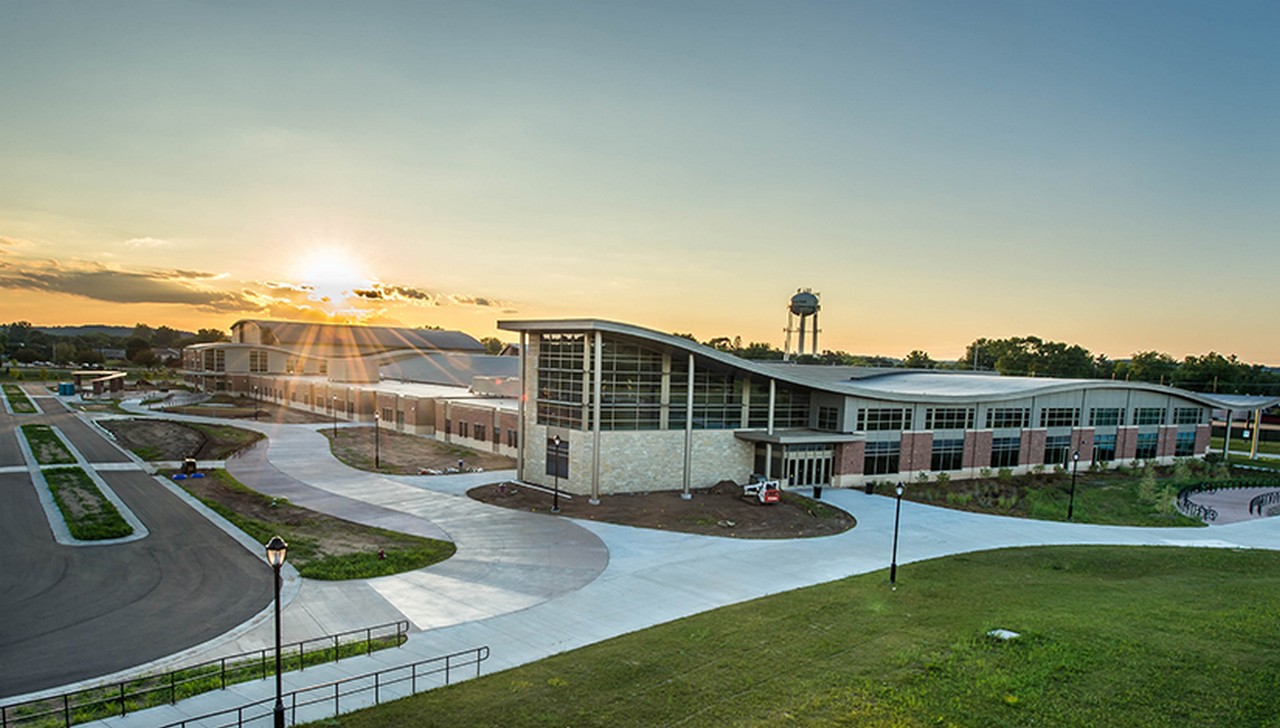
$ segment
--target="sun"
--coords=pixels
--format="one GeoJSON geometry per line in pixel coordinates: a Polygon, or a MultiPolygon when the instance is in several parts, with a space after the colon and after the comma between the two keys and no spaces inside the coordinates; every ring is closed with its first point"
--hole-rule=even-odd
{"type": "Polygon", "coordinates": [[[338,301],[352,296],[352,291],[367,287],[369,283],[369,278],[362,262],[342,248],[330,247],[311,250],[304,254],[297,267],[300,282],[313,290],[315,299],[326,301],[338,301]]]}

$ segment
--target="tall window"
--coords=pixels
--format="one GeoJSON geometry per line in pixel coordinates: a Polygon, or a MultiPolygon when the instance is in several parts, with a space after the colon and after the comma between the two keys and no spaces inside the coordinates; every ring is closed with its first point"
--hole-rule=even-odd
{"type": "Polygon", "coordinates": [[[569,442],[562,438],[557,446],[554,436],[546,439],[546,475],[569,478],[569,442]]]}
{"type": "Polygon", "coordinates": [[[817,429],[827,431],[838,431],[838,417],[839,409],[836,407],[819,406],[817,409],[817,429]]]}
{"type": "Polygon", "coordinates": [[[458,431],[459,437],[464,438],[470,438],[469,430],[470,424],[466,421],[458,421],[458,431]]]}
{"type": "Polygon", "coordinates": [[[249,351],[249,370],[253,373],[264,373],[268,371],[268,354],[266,351],[254,350],[249,351]]]}
{"type": "Polygon", "coordinates": [[[1045,408],[1041,411],[1040,426],[1045,428],[1056,427],[1075,427],[1079,425],[1080,417],[1080,408],[1045,408]]]}
{"type": "MultiPolygon", "coordinates": [[[[1157,456],[1159,440],[1159,433],[1155,432],[1149,433],[1139,433],[1137,437],[1137,445],[1135,456],[1138,459],[1155,459],[1157,456]]],[[[1193,435],[1194,438],[1194,433],[1188,433],[1193,435]]]]}
{"type": "Polygon", "coordinates": [[[1000,437],[993,438],[990,464],[994,468],[1015,467],[1019,464],[1020,444],[1021,437],[1000,437]]]}
{"type": "Polygon", "coordinates": [[[1094,427],[1112,427],[1124,425],[1124,409],[1118,408],[1090,408],[1090,425],[1094,427]]]}
{"type": "Polygon", "coordinates": [[[1135,409],[1134,416],[1134,424],[1139,426],[1146,425],[1160,425],[1165,423],[1165,409],[1161,407],[1141,407],[1135,409]]]}
{"type": "Polygon", "coordinates": [[[507,446],[512,447],[517,447],[517,431],[509,428],[506,432],[506,442],[507,446]]]}
{"type": "Polygon", "coordinates": [[[584,371],[585,337],[580,334],[544,334],[540,337],[537,372],[537,420],[539,424],[581,429],[583,422],[585,369],[584,371]]]}
{"type": "Polygon", "coordinates": [[[1066,467],[1070,464],[1071,442],[1071,435],[1056,435],[1046,437],[1046,445],[1044,459],[1044,465],[1061,465],[1066,467]]]}
{"type": "Polygon", "coordinates": [[[606,338],[602,340],[601,359],[601,430],[651,430],[660,428],[663,358],[662,353],[637,345],[606,338]]]}
{"type": "Polygon", "coordinates": [[[960,470],[963,466],[964,439],[933,439],[931,466],[932,471],[939,471],[960,470]]]}
{"type": "Polygon", "coordinates": [[[909,408],[863,408],[858,411],[858,424],[857,429],[861,431],[900,431],[906,429],[909,423],[909,408]]]}
{"type": "MultiPolygon", "coordinates": [[[[734,429],[742,426],[743,385],[741,380],[729,372],[695,368],[692,393],[693,429],[734,429]]],[[[685,425],[686,405],[689,396],[687,360],[672,360],[670,389],[669,428],[674,429],[683,429],[685,425]]]]}
{"type": "Polygon", "coordinates": [[[974,408],[927,408],[925,430],[955,430],[972,429],[974,422],[974,408]]]}
{"type": "Polygon", "coordinates": [[[1030,424],[1030,408],[989,408],[987,412],[987,422],[986,427],[990,429],[1025,428],[1030,424]]]}
{"type": "Polygon", "coordinates": [[[1115,460],[1116,448],[1116,435],[1112,434],[1106,435],[1095,435],[1094,440],[1094,461],[1101,462],[1109,462],[1115,460]]]}
{"type": "Polygon", "coordinates": [[[1175,451],[1174,455],[1177,457],[1189,457],[1194,455],[1196,437],[1194,432],[1180,432],[1176,434],[1175,447],[1175,451]]]}
{"type": "Polygon", "coordinates": [[[486,426],[482,424],[476,423],[474,429],[474,439],[482,441],[486,440],[486,426]]]}
{"type": "Polygon", "coordinates": [[[864,466],[864,474],[871,475],[895,473],[899,472],[899,465],[900,443],[896,441],[872,441],[866,443],[864,466]]]}
{"type": "MultiPolygon", "coordinates": [[[[809,425],[810,401],[808,390],[789,387],[781,384],[775,385],[774,421],[775,427],[804,427],[809,425]]],[[[753,382],[749,399],[749,410],[748,427],[766,427],[768,422],[769,391],[768,382],[753,382]]]]}

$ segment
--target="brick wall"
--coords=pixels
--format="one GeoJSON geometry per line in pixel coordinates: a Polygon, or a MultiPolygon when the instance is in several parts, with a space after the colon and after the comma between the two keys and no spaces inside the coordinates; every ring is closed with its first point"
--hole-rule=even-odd
{"type": "Polygon", "coordinates": [[[1078,428],[1073,430],[1072,435],[1072,452],[1079,452],[1081,461],[1087,463],[1092,462],[1095,430],[1092,428],[1078,428]]]}
{"type": "Polygon", "coordinates": [[[1194,453],[1198,456],[1203,456],[1207,451],[1209,445],[1211,432],[1211,426],[1207,424],[1197,425],[1196,432],[1195,446],[1194,453]]]}
{"type": "Polygon", "coordinates": [[[1047,433],[1045,429],[1027,429],[1022,432],[1020,447],[1019,462],[1023,465],[1033,465],[1042,463],[1044,459],[1047,433]]]}
{"type": "Polygon", "coordinates": [[[988,467],[991,459],[992,444],[994,433],[990,430],[978,430],[974,431],[966,431],[963,458],[963,469],[988,467]]]}
{"type": "Polygon", "coordinates": [[[1136,427],[1118,427],[1116,433],[1116,460],[1132,460],[1136,458],[1137,440],[1137,433],[1138,431],[1136,427]]]}
{"type": "Polygon", "coordinates": [[[865,464],[865,442],[861,441],[838,443],[835,448],[833,467],[835,475],[861,475],[865,464]]]}
{"type": "Polygon", "coordinates": [[[1157,455],[1159,457],[1171,457],[1175,454],[1177,426],[1162,426],[1159,430],[1159,437],[1157,455]]]}
{"type": "Polygon", "coordinates": [[[931,463],[933,432],[903,432],[901,441],[899,470],[904,473],[909,473],[930,470],[931,463]]]}

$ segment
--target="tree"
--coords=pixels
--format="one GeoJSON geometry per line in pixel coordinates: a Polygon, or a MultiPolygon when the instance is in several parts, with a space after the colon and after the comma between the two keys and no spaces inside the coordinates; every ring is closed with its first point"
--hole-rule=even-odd
{"type": "Polygon", "coordinates": [[[137,323],[134,328],[131,337],[141,339],[150,344],[153,336],[153,331],[150,326],[142,323],[137,323]]]}
{"type": "Polygon", "coordinates": [[[74,361],[76,352],[76,348],[74,344],[70,342],[57,342],[54,348],[54,362],[60,364],[66,364],[74,361]]]}
{"type": "Polygon", "coordinates": [[[134,361],[139,354],[143,351],[151,351],[147,341],[139,337],[132,337],[126,341],[125,348],[125,355],[127,360],[134,361]]]}
{"type": "Polygon", "coordinates": [[[13,354],[13,358],[17,361],[21,363],[29,364],[36,361],[39,357],[39,354],[33,349],[24,347],[19,349],[13,354]]]}
{"type": "Polygon", "coordinates": [[[494,355],[500,354],[505,345],[502,341],[495,337],[485,337],[480,339],[480,343],[484,346],[487,354],[494,355]]]}
{"type": "Polygon", "coordinates": [[[182,336],[181,332],[167,326],[162,325],[155,329],[150,339],[152,345],[156,347],[172,347],[182,336]]]}
{"type": "Polygon", "coordinates": [[[1154,351],[1134,353],[1122,372],[1117,367],[1117,375],[1118,379],[1123,373],[1123,378],[1131,380],[1160,383],[1171,383],[1179,363],[1167,354],[1154,351]]]}
{"type": "Polygon", "coordinates": [[[917,369],[933,369],[936,363],[927,353],[921,350],[913,350],[902,360],[902,367],[917,369]]]}
{"type": "Polygon", "coordinates": [[[74,358],[76,362],[82,364],[96,364],[100,365],[104,363],[104,358],[101,352],[95,349],[78,349],[74,358]]]}

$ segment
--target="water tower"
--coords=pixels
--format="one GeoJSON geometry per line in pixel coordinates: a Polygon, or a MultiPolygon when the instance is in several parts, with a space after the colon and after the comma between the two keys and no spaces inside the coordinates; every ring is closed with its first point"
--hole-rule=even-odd
{"type": "Polygon", "coordinates": [[[806,319],[812,317],[812,329],[811,354],[818,354],[818,313],[820,309],[820,300],[819,295],[806,288],[798,290],[789,300],[786,333],[786,343],[784,349],[784,359],[789,359],[792,353],[791,340],[791,335],[797,331],[795,318],[799,318],[798,335],[798,345],[795,354],[802,356],[805,352],[806,319]]]}

